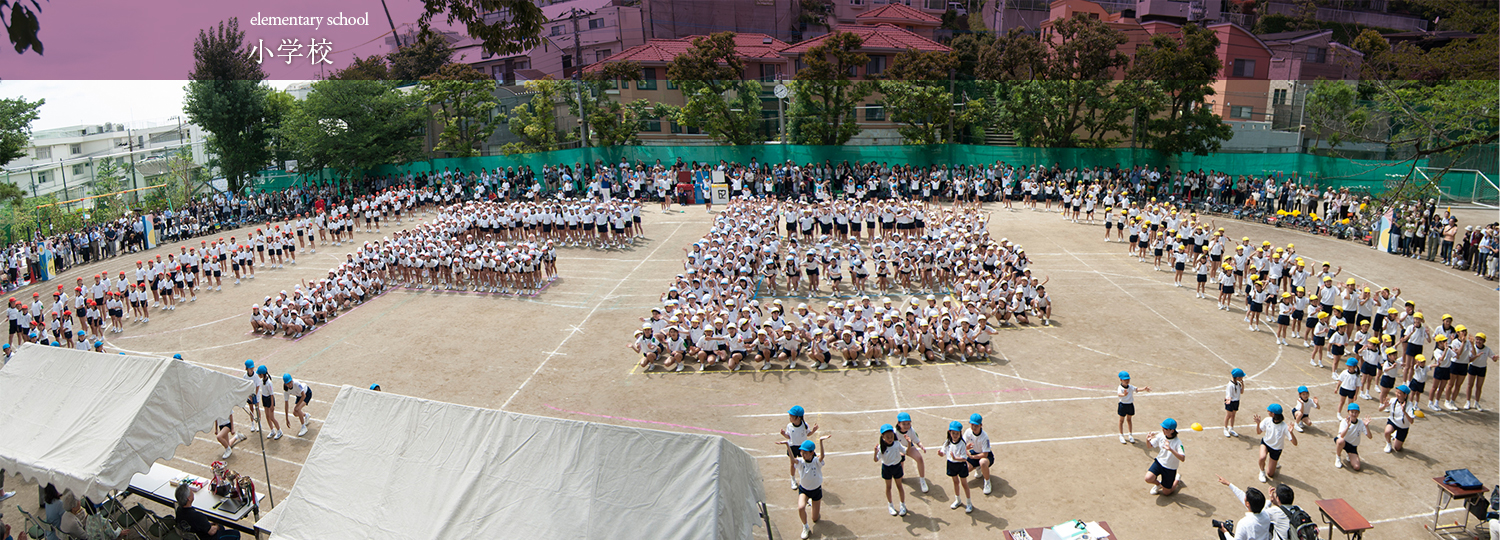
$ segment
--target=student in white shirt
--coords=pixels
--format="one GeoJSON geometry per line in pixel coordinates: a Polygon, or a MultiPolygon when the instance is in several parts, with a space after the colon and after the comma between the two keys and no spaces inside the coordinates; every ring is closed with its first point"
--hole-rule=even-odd
{"type": "Polygon", "coordinates": [[[1318,398],[1311,396],[1307,386],[1299,386],[1297,390],[1297,404],[1292,408],[1294,422],[1293,427],[1299,433],[1304,431],[1304,427],[1313,425],[1310,419],[1311,410],[1320,408],[1318,398]]]}
{"type": "Polygon", "coordinates": [[[819,428],[815,425],[809,426],[805,420],[805,410],[800,405],[791,407],[788,411],[789,423],[779,433],[786,439],[775,444],[786,445],[790,464],[791,481],[793,489],[797,489],[797,469],[798,449],[801,444],[809,439],[819,428]]]}
{"type": "Polygon", "coordinates": [[[1289,423],[1285,422],[1282,406],[1278,403],[1272,403],[1267,408],[1270,417],[1263,419],[1257,414],[1252,418],[1257,425],[1257,433],[1262,435],[1262,439],[1258,464],[1260,469],[1259,477],[1261,482],[1269,482],[1268,478],[1275,477],[1277,466],[1286,441],[1290,440],[1294,446],[1298,444],[1294,430],[1289,429],[1289,423]]]}
{"type": "Polygon", "coordinates": [[[1177,471],[1185,457],[1185,447],[1178,438],[1177,422],[1171,418],[1167,418],[1161,424],[1162,432],[1153,432],[1147,435],[1149,446],[1158,449],[1158,454],[1151,464],[1145,477],[1145,482],[1152,485],[1150,492],[1153,495],[1171,495],[1179,489],[1181,482],[1177,475],[1177,471]]]}
{"type": "Polygon", "coordinates": [[[274,416],[275,408],[274,387],[269,378],[267,365],[260,365],[256,369],[258,392],[268,428],[266,439],[278,439],[282,436],[280,425],[274,416]]]}
{"type": "Polygon", "coordinates": [[[1120,384],[1116,389],[1119,400],[1117,407],[1119,436],[1120,444],[1134,443],[1133,430],[1133,418],[1135,411],[1133,400],[1136,392],[1150,392],[1150,387],[1136,387],[1130,383],[1130,376],[1128,372],[1122,371],[1118,373],[1120,384]]]}
{"type": "Polygon", "coordinates": [[[820,437],[817,445],[810,440],[803,441],[798,448],[800,454],[795,461],[797,472],[799,517],[804,525],[801,535],[802,540],[811,536],[811,524],[818,522],[821,503],[823,478],[822,470],[826,456],[826,445],[820,444],[831,436],[825,435],[820,437]],[[811,521],[809,522],[808,510],[811,506],[811,521]]]}
{"type": "Polygon", "coordinates": [[[1231,380],[1226,386],[1224,401],[1225,417],[1223,429],[1225,438],[1238,437],[1237,433],[1232,429],[1239,406],[1239,402],[1244,388],[1243,379],[1246,373],[1238,367],[1231,370],[1231,380]]]}
{"type": "Polygon", "coordinates": [[[972,513],[973,507],[972,498],[968,484],[964,479],[968,476],[970,469],[967,459],[968,453],[968,444],[963,437],[964,429],[962,423],[956,420],[950,422],[944,444],[938,452],[939,456],[946,457],[946,474],[951,478],[955,495],[954,502],[950,505],[950,509],[957,509],[963,502],[964,498],[968,498],[968,502],[965,508],[966,513],[972,513]],[[964,497],[958,497],[961,490],[964,497]]]}
{"type": "MultiPolygon", "coordinates": [[[[1293,540],[1290,519],[1287,512],[1289,508],[1293,508],[1294,493],[1290,487],[1285,484],[1279,484],[1274,489],[1268,490],[1270,499],[1264,503],[1261,519],[1266,522],[1268,528],[1266,538],[1272,540],[1293,540]]],[[[1230,483],[1220,476],[1218,482],[1229,487],[1241,502],[1245,504],[1247,497],[1247,492],[1230,483]]],[[[1316,533],[1315,526],[1312,532],[1316,533]]],[[[1237,532],[1239,526],[1235,525],[1237,532]]]]}
{"type": "Polygon", "coordinates": [[[905,459],[905,447],[903,443],[898,437],[894,427],[889,424],[883,424],[880,429],[879,440],[874,451],[874,460],[881,464],[881,476],[885,484],[885,496],[888,502],[889,513],[894,516],[905,516],[907,512],[905,501],[905,490],[901,480],[904,474],[903,463],[905,459]],[[894,482],[901,502],[899,512],[894,503],[891,496],[891,487],[894,482]]]}
{"type": "Polygon", "coordinates": [[[983,430],[981,414],[973,413],[969,419],[970,430],[964,432],[963,438],[968,447],[968,464],[971,471],[977,469],[981,474],[983,481],[982,492],[987,495],[991,493],[992,489],[990,475],[990,468],[994,462],[994,458],[988,433],[983,430]]]}
{"type": "Polygon", "coordinates": [[[294,415],[299,419],[301,426],[297,436],[302,437],[306,435],[308,430],[309,414],[304,411],[305,406],[312,400],[312,391],[310,387],[301,381],[296,380],[288,373],[284,373],[282,377],[286,403],[284,413],[289,427],[291,419],[294,415]]]}
{"type": "Polygon", "coordinates": [[[231,455],[233,446],[246,439],[244,435],[236,434],[232,420],[232,414],[216,419],[215,427],[216,437],[218,441],[224,449],[220,459],[226,459],[231,455]]]}
{"type": "Polygon", "coordinates": [[[1401,385],[1396,388],[1397,395],[1380,407],[1380,411],[1386,411],[1390,413],[1384,433],[1387,444],[1384,451],[1388,453],[1402,450],[1406,441],[1411,424],[1414,419],[1415,409],[1414,404],[1407,401],[1411,390],[1405,385],[1401,385]]]}
{"type": "Polygon", "coordinates": [[[922,455],[925,451],[918,434],[912,426],[912,421],[909,413],[902,412],[897,414],[897,422],[894,426],[898,437],[906,448],[905,455],[916,461],[919,475],[918,480],[919,487],[922,493],[928,493],[928,484],[925,477],[925,461],[922,455]]]}
{"type": "Polygon", "coordinates": [[[1481,332],[1476,334],[1472,341],[1470,361],[1467,371],[1468,377],[1465,393],[1466,401],[1464,408],[1482,411],[1481,401],[1484,379],[1486,375],[1488,361],[1500,359],[1494,349],[1486,346],[1487,337],[1485,333],[1481,332]]]}
{"type": "Polygon", "coordinates": [[[1344,468],[1343,454],[1347,453],[1351,468],[1356,471],[1361,471],[1361,462],[1358,452],[1358,445],[1361,434],[1366,439],[1372,439],[1373,435],[1369,428],[1369,421],[1360,419],[1360,406],[1356,403],[1350,403],[1347,407],[1347,417],[1340,419],[1340,426],[1334,442],[1334,450],[1336,459],[1335,468],[1344,468]]]}

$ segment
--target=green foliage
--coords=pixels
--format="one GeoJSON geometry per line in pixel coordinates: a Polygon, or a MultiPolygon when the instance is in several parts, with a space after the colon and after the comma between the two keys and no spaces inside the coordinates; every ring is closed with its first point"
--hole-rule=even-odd
{"type": "Polygon", "coordinates": [[[1102,148],[1116,145],[1120,135],[1131,128],[1129,120],[1134,108],[1143,104],[1143,97],[1131,93],[1141,91],[1140,85],[1114,84],[1114,73],[1129,62],[1116,48],[1127,41],[1125,36],[1096,19],[1067,18],[1053,26],[1050,48],[1022,41],[1030,37],[1013,33],[991,53],[1002,81],[991,86],[996,108],[995,120],[1013,133],[1023,146],[1102,148]]]}
{"type": "Polygon", "coordinates": [[[1009,81],[1032,80],[1047,76],[1048,51],[1040,41],[1019,29],[1013,29],[1004,36],[990,40],[975,49],[977,64],[973,71],[981,80],[998,81],[1009,81]]]}
{"type": "MultiPolygon", "coordinates": [[[[825,32],[831,29],[828,20],[834,16],[834,6],[831,0],[799,0],[800,12],[798,22],[809,27],[821,27],[825,32]]],[[[800,28],[797,34],[801,35],[800,28]]]]}
{"type": "Polygon", "coordinates": [[[855,107],[876,90],[876,83],[869,81],[853,81],[850,73],[851,69],[864,67],[869,61],[868,56],[858,51],[863,45],[863,39],[857,34],[846,32],[834,32],[806,51],[801,58],[805,67],[796,74],[792,89],[794,95],[790,113],[789,131],[794,144],[843,145],[861,130],[858,124],[855,107]]]}
{"type": "Polygon", "coordinates": [[[610,99],[608,90],[616,88],[616,84],[627,86],[641,79],[644,72],[638,63],[626,61],[606,63],[584,74],[581,80],[582,93],[568,92],[570,112],[576,116],[582,115],[586,111],[591,137],[595,146],[638,145],[641,120],[658,118],[651,103],[643,98],[630,103],[621,103],[610,99]],[[578,103],[581,95],[582,103],[578,103]]]}
{"type": "Polygon", "coordinates": [[[1138,124],[1145,128],[1137,131],[1137,138],[1147,146],[1169,155],[1184,152],[1202,155],[1217,151],[1233,135],[1232,130],[1212,108],[1203,105],[1215,92],[1211,85],[1224,67],[1215,52],[1220,44],[1215,31],[1189,23],[1182,28],[1181,37],[1165,34],[1154,35],[1149,42],[1137,49],[1135,62],[1127,73],[1135,90],[1126,94],[1140,101],[1142,106],[1137,110],[1138,124]]]}
{"type": "Polygon", "coordinates": [[[420,133],[426,114],[417,95],[400,91],[390,81],[326,80],[313,83],[311,92],[286,117],[279,132],[297,152],[300,171],[311,173],[329,167],[346,176],[383,164],[407,161],[419,157],[421,149],[420,133]]]}
{"type": "Polygon", "coordinates": [[[269,148],[271,152],[272,163],[279,163],[289,160],[295,159],[294,150],[286,139],[280,128],[286,118],[297,105],[296,99],[284,91],[270,91],[266,97],[266,107],[265,122],[270,135],[269,148]]]}
{"type": "Polygon", "coordinates": [[[985,108],[982,102],[975,101],[960,109],[954,107],[955,96],[950,90],[950,69],[956,69],[957,59],[955,53],[934,51],[925,52],[909,49],[895,57],[890,68],[881,75],[887,80],[879,82],[879,90],[883,94],[884,106],[892,121],[903,124],[898,130],[909,144],[935,144],[952,142],[955,135],[948,130],[951,121],[954,132],[960,132],[984,116],[985,108]]]}
{"type": "Polygon", "coordinates": [[[423,31],[414,43],[407,43],[388,56],[389,68],[389,79],[400,81],[417,81],[429,75],[435,74],[444,66],[450,63],[453,51],[452,47],[444,37],[435,32],[423,31]]]}
{"type": "Polygon", "coordinates": [[[423,0],[425,11],[417,22],[424,31],[431,29],[431,22],[441,14],[446,14],[446,22],[450,25],[462,22],[466,34],[481,41],[485,50],[493,54],[508,55],[522,52],[541,45],[542,41],[540,34],[546,19],[538,4],[530,0],[423,0]]]}
{"type": "Polygon", "coordinates": [[[966,33],[955,37],[949,44],[956,63],[957,72],[956,76],[958,80],[975,80],[982,65],[980,61],[981,52],[995,43],[995,35],[988,33],[966,33]]]}
{"type": "Polygon", "coordinates": [[[0,99],[0,166],[26,155],[25,151],[30,145],[31,123],[39,118],[39,107],[46,103],[43,98],[33,102],[28,102],[24,97],[0,99]]]}
{"type": "Polygon", "coordinates": [[[168,157],[168,172],[148,179],[148,186],[164,186],[159,188],[147,190],[143,205],[144,210],[150,212],[181,208],[189,203],[198,186],[202,185],[202,171],[191,159],[191,154],[184,149],[168,157]]]}
{"type": "Polygon", "coordinates": [[[34,50],[39,56],[43,54],[43,45],[39,37],[40,25],[37,14],[41,11],[40,5],[34,0],[30,0],[31,6],[27,6],[25,0],[0,0],[0,21],[6,28],[9,39],[18,54],[22,54],[29,49],[34,50]],[[9,14],[4,13],[9,7],[9,14]]]}
{"type": "Polygon", "coordinates": [[[505,144],[501,150],[506,155],[557,150],[559,141],[555,108],[557,102],[567,88],[567,83],[549,78],[538,80],[524,82],[526,90],[534,94],[529,102],[512,109],[509,124],[509,129],[523,141],[505,144]]]}
{"type": "Polygon", "coordinates": [[[265,75],[243,44],[244,33],[239,30],[237,19],[232,18],[213,29],[201,31],[194,45],[195,67],[188,83],[184,107],[191,120],[209,133],[206,143],[206,151],[213,156],[210,162],[228,182],[230,190],[237,193],[244,189],[250,177],[263,168],[270,158],[266,99],[271,90],[262,84],[265,75]]]}
{"type": "Polygon", "coordinates": [[[686,102],[680,107],[661,105],[656,108],[662,115],[681,125],[700,128],[722,144],[739,145],[757,144],[761,142],[757,130],[760,124],[760,86],[758,82],[741,80],[745,71],[744,64],[736,51],[733,32],[724,32],[694,39],[692,48],[676,57],[667,67],[668,78],[676,82],[686,102]]]}
{"type": "Polygon", "coordinates": [[[25,192],[17,185],[7,182],[0,182],[0,203],[8,203],[14,206],[25,198],[25,192]]]}
{"type": "Polygon", "coordinates": [[[437,146],[433,149],[448,152],[451,157],[471,157],[480,155],[483,143],[492,135],[501,122],[501,118],[493,113],[499,104],[492,93],[497,87],[496,81],[466,64],[451,63],[444,66],[436,73],[423,78],[419,89],[424,104],[433,109],[443,127],[437,146]]]}
{"type": "Polygon", "coordinates": [[[351,64],[332,73],[327,79],[354,80],[387,80],[392,79],[389,66],[384,55],[377,54],[362,58],[356,56],[351,64]]]}
{"type": "Polygon", "coordinates": [[[89,186],[89,195],[94,197],[92,201],[93,209],[92,214],[94,219],[100,221],[112,220],[122,215],[125,209],[125,205],[122,196],[116,193],[121,190],[124,183],[124,169],[116,159],[105,158],[96,168],[93,176],[93,180],[89,186]]]}

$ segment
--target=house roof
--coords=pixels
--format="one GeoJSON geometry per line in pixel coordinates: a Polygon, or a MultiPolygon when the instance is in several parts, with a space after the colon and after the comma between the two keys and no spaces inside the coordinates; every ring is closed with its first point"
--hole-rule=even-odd
{"type": "Polygon", "coordinates": [[[940,23],[940,19],[932,15],[902,4],[891,3],[860,14],[855,17],[857,21],[882,19],[883,20],[897,20],[910,21],[922,24],[928,23],[935,25],[940,23]]]}
{"type": "MultiPolygon", "coordinates": [[[[910,49],[925,51],[950,51],[948,47],[892,24],[884,23],[876,25],[868,26],[863,25],[840,27],[837,31],[853,33],[861,36],[864,41],[862,50],[883,50],[904,51],[910,49]]],[[[833,34],[826,34],[798,43],[782,50],[783,54],[799,55],[820,44],[833,34]]]]}
{"type": "Polygon", "coordinates": [[[568,1],[555,3],[541,7],[546,22],[555,22],[561,20],[565,20],[571,10],[575,8],[590,13],[596,12],[599,9],[611,5],[614,0],[572,0],[568,1]]]}
{"type": "MultiPolygon", "coordinates": [[[[645,65],[652,65],[669,63],[677,56],[685,53],[692,48],[694,39],[706,36],[688,36],[677,39],[652,39],[643,44],[629,48],[606,59],[586,67],[585,72],[600,69],[604,63],[630,61],[645,65]]],[[[788,44],[764,34],[748,33],[735,34],[736,51],[742,59],[769,59],[780,60],[779,51],[788,47],[788,44]]]]}
{"type": "Polygon", "coordinates": [[[1332,36],[1332,30],[1308,30],[1304,31],[1295,31],[1260,34],[1258,37],[1264,42],[1268,44],[1293,43],[1325,35],[1332,36]]]}

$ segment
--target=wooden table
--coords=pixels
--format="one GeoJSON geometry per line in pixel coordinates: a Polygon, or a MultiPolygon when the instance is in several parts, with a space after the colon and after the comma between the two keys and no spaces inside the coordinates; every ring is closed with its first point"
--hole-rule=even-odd
{"type": "Polygon", "coordinates": [[[1465,500],[1480,496],[1488,491],[1482,487],[1476,490],[1468,490],[1452,485],[1446,484],[1443,477],[1433,477],[1432,480],[1439,486],[1439,496],[1434,514],[1434,521],[1429,531],[1440,537],[1446,533],[1467,532],[1470,513],[1465,509],[1464,514],[1465,518],[1462,525],[1457,524],[1445,526],[1439,526],[1441,512],[1447,508],[1453,500],[1465,500]]]}
{"type": "Polygon", "coordinates": [[[1332,533],[1335,528],[1346,535],[1346,539],[1357,539],[1362,538],[1362,532],[1374,528],[1368,521],[1343,499],[1316,500],[1316,505],[1320,509],[1324,522],[1328,524],[1328,538],[1332,540],[1332,533]]]}
{"type": "MultiPolygon", "coordinates": [[[[170,480],[187,476],[187,473],[156,462],[148,473],[134,475],[126,491],[175,509],[175,486],[171,485],[170,480]]],[[[238,523],[254,510],[258,516],[258,503],[266,496],[258,491],[255,496],[257,504],[247,505],[234,513],[228,513],[215,508],[223,499],[205,488],[194,493],[194,507],[211,520],[223,526],[251,534],[255,534],[255,528],[238,523]]]]}
{"type": "MultiPolygon", "coordinates": [[[[1042,540],[1043,531],[1051,528],[1040,528],[1025,528],[1024,530],[1031,536],[1033,540],[1042,540]]],[[[1109,533],[1109,539],[1113,540],[1117,538],[1115,534],[1106,521],[1098,521],[1097,524],[1104,530],[1109,533]]],[[[1009,531],[1004,531],[1003,536],[1004,540],[1015,540],[1009,531]]]]}

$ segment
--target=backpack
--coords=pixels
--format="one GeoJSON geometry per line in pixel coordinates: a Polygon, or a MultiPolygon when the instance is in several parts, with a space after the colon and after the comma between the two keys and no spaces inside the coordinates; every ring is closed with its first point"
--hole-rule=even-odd
{"type": "Polygon", "coordinates": [[[1295,505],[1283,505],[1279,507],[1287,517],[1290,525],[1289,529],[1290,537],[1282,540],[1318,540],[1318,527],[1307,513],[1295,505]]]}

